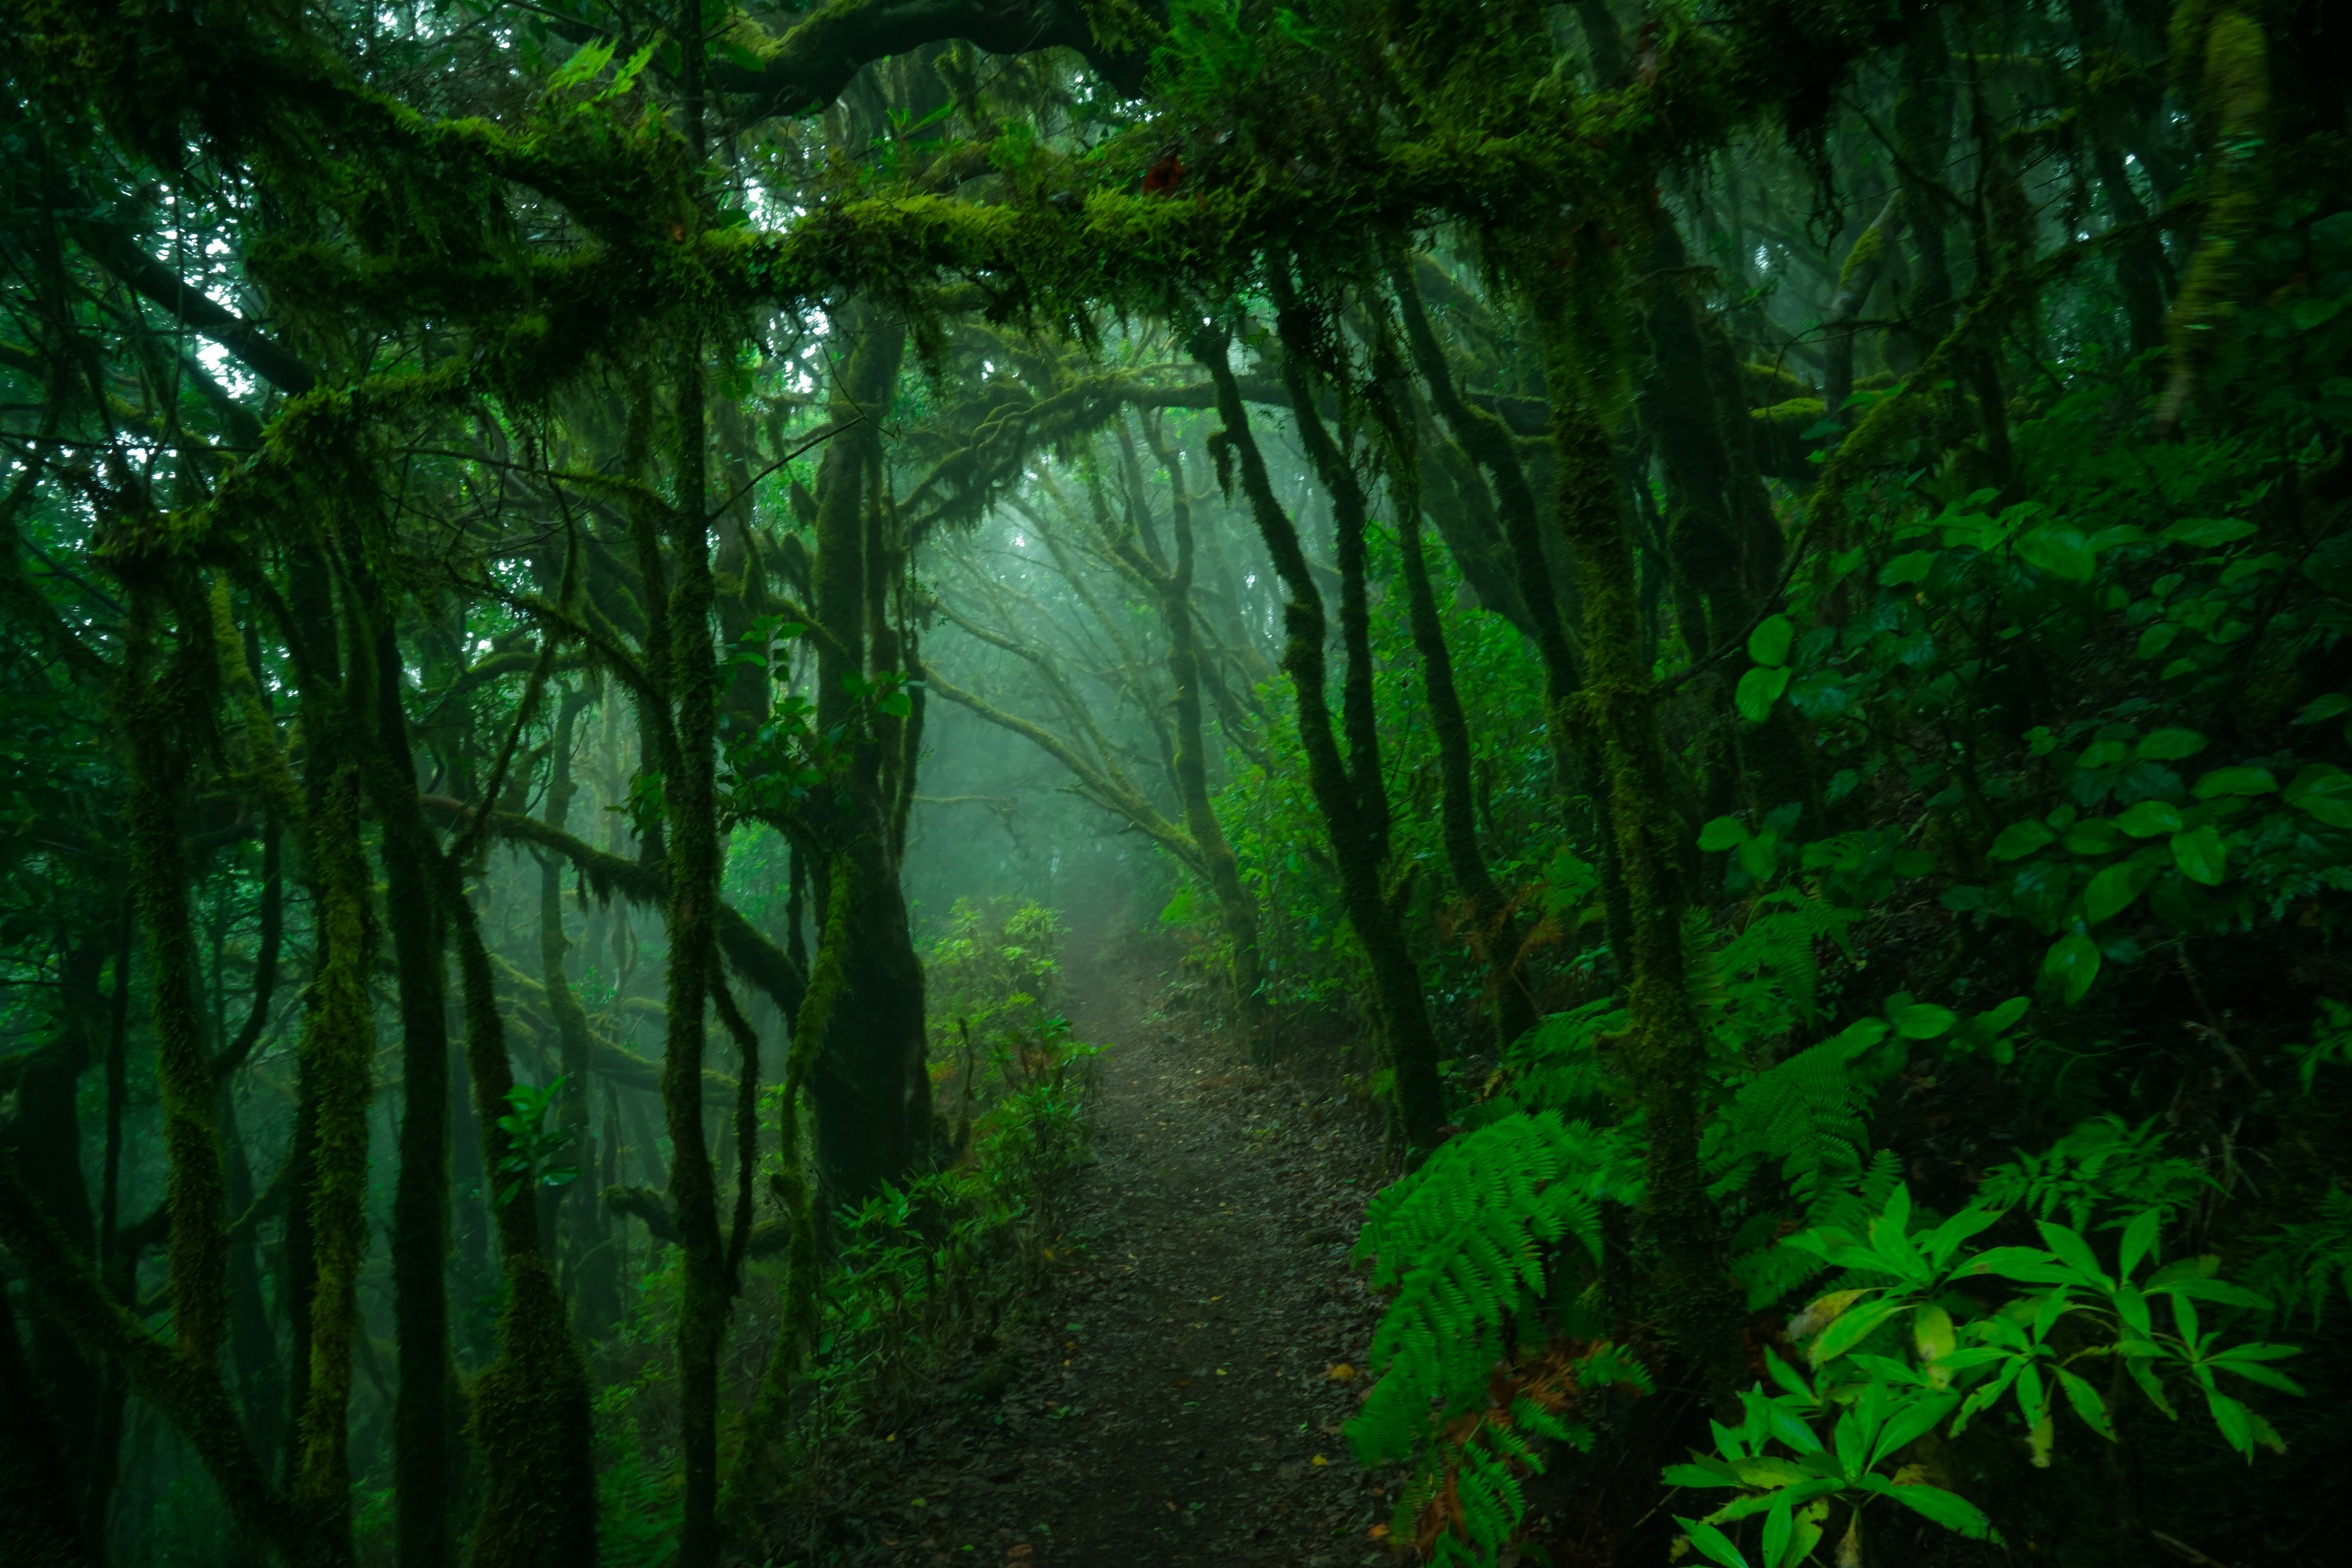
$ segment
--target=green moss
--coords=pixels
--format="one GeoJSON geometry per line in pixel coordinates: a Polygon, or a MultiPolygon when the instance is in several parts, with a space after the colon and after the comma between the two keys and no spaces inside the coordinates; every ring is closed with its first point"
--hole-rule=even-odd
{"type": "Polygon", "coordinates": [[[597,1512],[587,1374],[562,1295],[545,1259],[534,1252],[507,1258],[506,1302],[499,1321],[499,1355],[474,1384],[472,1436],[489,1464],[469,1559],[476,1568],[593,1568],[597,1559],[597,1512]]]}
{"type": "Polygon", "coordinates": [[[1764,407],[1750,409],[1750,418],[1780,428],[1804,429],[1824,418],[1825,403],[1819,396],[1799,396],[1764,407]]]}
{"type": "Polygon", "coordinates": [[[2199,380],[2220,354],[2236,310],[2241,280],[2239,249],[2261,218],[2261,204],[2250,165],[2258,152],[2269,113],[2268,44],[2260,26],[2242,10],[2206,0],[2185,0],[2174,21],[2175,57],[2185,71],[2194,62],[2199,129],[2209,151],[2205,174],[2209,191],[2203,230],[2168,321],[2172,370],[2156,416],[2159,428],[2168,428],[2181,419],[2199,380]]]}
{"type": "Polygon", "coordinates": [[[325,1562],[346,1562],[351,1558],[349,1421],[354,1335],[359,1330],[356,1287],[371,1238],[365,1212],[374,1033],[368,979],[373,968],[374,935],[367,910],[371,879],[359,837],[359,781],[357,765],[343,761],[325,768],[311,816],[317,870],[321,956],[299,1050],[304,1096],[312,1109],[308,1190],[313,1280],[309,1295],[308,1364],[293,1479],[295,1502],[325,1562]]]}
{"type": "Polygon", "coordinates": [[[1874,224],[1864,230],[1849,252],[1841,268],[1838,279],[1838,287],[1841,293],[1847,289],[1856,273],[1877,263],[1885,255],[1885,234],[1879,225],[1874,224]]]}
{"type": "MultiPolygon", "coordinates": [[[[129,741],[128,857],[132,895],[146,933],[171,1219],[169,1274],[175,1334],[184,1355],[208,1367],[217,1360],[228,1323],[226,1174],[218,1144],[216,1101],[199,1011],[197,965],[180,824],[190,757],[181,734],[190,702],[200,700],[185,660],[160,674],[151,671],[157,606],[152,587],[134,584],[132,646],[114,697],[118,719],[129,741]]],[[[187,644],[191,653],[210,650],[212,637],[199,634],[187,644]]]]}
{"type": "MultiPolygon", "coordinates": [[[[1584,607],[1588,683],[1572,706],[1605,795],[1609,847],[1623,886],[1622,962],[1632,1027],[1618,1053],[1644,1111],[1648,1134],[1647,1175],[1641,1218],[1656,1261],[1647,1297],[1673,1342],[1712,1394],[1723,1393],[1739,1369],[1738,1294],[1723,1264],[1698,1158],[1699,1110],[1709,1051],[1690,992],[1683,928],[1687,902],[1679,865],[1689,830],[1680,816],[1657,719],[1655,694],[1642,652],[1639,588],[1631,529],[1605,431],[1592,409],[1554,393],[1558,522],[1574,553],[1584,607]]],[[[1543,346],[1555,387],[1574,384],[1565,334],[1551,329],[1543,346]]]]}

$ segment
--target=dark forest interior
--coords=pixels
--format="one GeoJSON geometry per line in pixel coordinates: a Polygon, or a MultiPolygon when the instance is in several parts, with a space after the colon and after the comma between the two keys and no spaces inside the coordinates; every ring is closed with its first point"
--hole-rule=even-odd
{"type": "Polygon", "coordinates": [[[0,1563],[5,1568],[934,1567],[2321,1565],[2352,1524],[2352,16],[2320,0],[0,0],[0,1563]]]}

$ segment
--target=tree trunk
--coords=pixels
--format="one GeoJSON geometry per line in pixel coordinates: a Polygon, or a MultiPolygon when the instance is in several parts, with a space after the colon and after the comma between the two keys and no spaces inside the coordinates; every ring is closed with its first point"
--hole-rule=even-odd
{"type": "Polygon", "coordinates": [[[1675,1345],[1711,1392],[1726,1389],[1738,1369],[1739,1297],[1723,1266],[1715,1210],[1707,1199],[1698,1155],[1701,1092],[1708,1060],[1707,1042],[1689,990],[1683,932],[1685,905],[1679,861],[1686,826],[1675,810],[1651,676],[1640,659],[1639,605],[1633,541],[1605,432],[1592,411],[1579,401],[1566,347],[1556,331],[1546,343],[1552,375],[1560,525],[1574,550],[1585,611],[1589,683],[1579,704],[1590,733],[1625,894],[1627,1004],[1633,1023],[1616,1047],[1645,1114],[1649,1154],[1642,1216],[1657,1271],[1650,1297],[1675,1345]]]}
{"type": "MultiPolygon", "coordinates": [[[[1310,785],[1332,843],[1349,923],[1365,949],[1375,993],[1375,1011],[1388,1047],[1399,1128],[1409,1150],[1422,1152],[1435,1146],[1444,1118],[1443,1086],[1436,1070],[1437,1050],[1416,965],[1381,883],[1380,837],[1364,818],[1360,781],[1351,776],[1335,741],[1327,694],[1324,645],[1328,630],[1323,603],[1294,525],[1274,492],[1227,359],[1226,340],[1203,333],[1192,349],[1213,377],[1223,430],[1219,438],[1238,458],[1245,497],[1288,595],[1285,609],[1286,642],[1282,663],[1293,687],[1310,785]]],[[[1313,416],[1312,399],[1293,395],[1303,420],[1313,416]]]]}
{"type": "Polygon", "coordinates": [[[1498,1053],[1536,1026],[1538,1015],[1517,962],[1525,932],[1493,876],[1478,842],[1472,784],[1472,752],[1468,724],[1454,681],[1452,661],[1424,560],[1421,507],[1416,494],[1397,497],[1402,536],[1400,551],[1412,634],[1421,660],[1427,704],[1439,755],[1442,837],[1449,868],[1458,893],[1466,900],[1494,991],[1494,1018],[1498,1053]]]}

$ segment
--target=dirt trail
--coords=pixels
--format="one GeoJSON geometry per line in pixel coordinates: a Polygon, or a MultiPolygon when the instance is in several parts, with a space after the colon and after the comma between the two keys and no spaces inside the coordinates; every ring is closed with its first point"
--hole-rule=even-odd
{"type": "Polygon", "coordinates": [[[1367,1534],[1388,1507],[1349,1456],[1339,1426],[1355,1405],[1376,1305],[1345,1259],[1373,1177],[1375,1150],[1359,1114],[1339,1100],[1240,1064],[1230,1047],[1190,1038],[1149,1009],[1162,986],[1147,963],[1107,954],[1082,954],[1072,973],[1073,1022],[1080,1037],[1106,1043],[1096,1124],[1097,1161],[1080,1196],[1082,1254],[1041,1304],[1001,1397],[983,1406],[943,1396],[935,1424],[897,1435],[886,1479],[866,1498],[859,1563],[913,1564],[984,1562],[1076,1568],[1259,1564],[1312,1568],[1395,1561],[1367,1534]]]}

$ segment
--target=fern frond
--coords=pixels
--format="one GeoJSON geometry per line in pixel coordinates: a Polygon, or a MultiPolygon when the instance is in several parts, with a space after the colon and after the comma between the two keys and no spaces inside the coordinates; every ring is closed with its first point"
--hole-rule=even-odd
{"type": "Polygon", "coordinates": [[[1491,1367],[1512,1350],[1504,1332],[1526,1303],[1545,1289],[1545,1249],[1572,1239],[1597,1261],[1601,1251],[1600,1196],[1622,1180],[1625,1139],[1541,1111],[1505,1118],[1448,1142],[1417,1172],[1385,1189],[1371,1205],[1354,1256],[1373,1261],[1371,1282],[1397,1291],[1374,1334],[1369,1367],[1378,1379],[1348,1435],[1366,1464],[1406,1458],[1428,1439],[1433,1424],[1483,1401],[1491,1367]]]}

